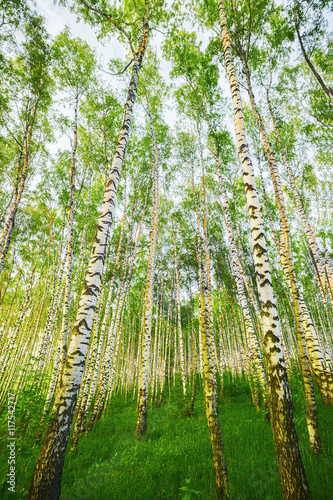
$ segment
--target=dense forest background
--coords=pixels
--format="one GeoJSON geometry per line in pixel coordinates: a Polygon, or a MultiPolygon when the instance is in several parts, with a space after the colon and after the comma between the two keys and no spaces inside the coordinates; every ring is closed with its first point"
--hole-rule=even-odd
{"type": "Polygon", "coordinates": [[[144,443],[151,422],[179,418],[178,430],[206,413],[208,474],[191,489],[188,469],[169,483],[169,497],[162,484],[155,492],[116,490],[110,485],[99,494],[91,489],[88,498],[134,498],[282,498],[303,498],[329,498],[329,470],[332,465],[333,347],[333,179],[333,59],[332,2],[328,0],[290,0],[282,2],[251,0],[144,1],[60,0],[55,8],[71,21],[50,35],[45,5],[21,0],[0,0],[0,386],[3,498],[60,499],[64,460],[73,460],[98,428],[107,433],[106,418],[119,428],[119,441],[125,435],[126,419],[116,418],[126,407],[137,422],[131,439],[144,443]],[[239,411],[242,416],[238,425],[244,434],[257,433],[257,442],[271,442],[271,452],[258,450],[270,464],[257,492],[254,480],[247,494],[235,476],[229,448],[224,452],[225,429],[239,411]],[[7,443],[9,430],[16,433],[14,490],[8,490],[11,471],[7,443]],[[236,396],[248,398],[248,410],[234,408],[228,417],[227,401],[236,396]],[[261,422],[262,430],[241,427],[253,418],[261,422]],[[80,37],[71,34],[79,30],[72,19],[79,21],[80,37]]]}

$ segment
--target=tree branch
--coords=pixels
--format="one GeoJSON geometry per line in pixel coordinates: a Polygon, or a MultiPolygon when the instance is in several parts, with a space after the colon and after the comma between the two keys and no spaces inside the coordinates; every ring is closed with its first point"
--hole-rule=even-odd
{"type": "Polygon", "coordinates": [[[97,8],[92,6],[85,0],[79,0],[79,2],[83,3],[88,9],[95,12],[99,14],[109,21],[117,30],[124,34],[127,39],[131,49],[133,55],[135,55],[135,51],[130,37],[126,31],[122,28],[106,13],[102,11],[97,8]]]}
{"type": "Polygon", "coordinates": [[[134,60],[135,59],[131,59],[131,60],[125,67],[122,71],[115,73],[111,73],[101,68],[99,68],[101,71],[112,76],[118,76],[123,74],[128,68],[132,63],[134,60]]]}
{"type": "Polygon", "coordinates": [[[333,89],[327,87],[322,78],[318,73],[314,67],[306,51],[300,34],[298,25],[296,9],[295,2],[294,3],[294,17],[295,27],[297,35],[303,55],[310,69],[319,83],[322,88],[328,97],[333,96],[333,89]]]}

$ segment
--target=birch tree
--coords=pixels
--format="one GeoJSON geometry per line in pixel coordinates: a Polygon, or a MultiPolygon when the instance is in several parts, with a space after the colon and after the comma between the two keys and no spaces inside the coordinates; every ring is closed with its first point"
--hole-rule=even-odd
{"type": "MultiPolygon", "coordinates": [[[[136,51],[128,34],[130,47],[133,51],[133,64],[127,99],[125,104],[123,120],[107,184],[104,193],[101,210],[82,290],[75,322],[72,330],[70,343],[68,347],[66,360],[59,384],[60,389],[57,393],[57,398],[55,402],[55,415],[50,422],[44,437],[40,453],[35,468],[28,495],[30,499],[46,498],[55,499],[59,498],[61,491],[61,478],[66,449],[79,390],[95,314],[96,304],[101,282],[110,230],[112,224],[117,191],[129,136],[133,108],[136,96],[139,75],[148,41],[149,31],[149,5],[146,0],[143,11],[143,22],[140,39],[136,51]]],[[[85,6],[92,12],[97,14],[114,26],[115,22],[112,17],[84,1],[85,6]]],[[[117,28],[121,33],[125,30],[117,28]]]]}
{"type": "Polygon", "coordinates": [[[12,141],[16,151],[15,168],[13,178],[13,198],[12,203],[8,204],[8,213],[5,212],[4,225],[0,238],[0,272],[1,274],[8,253],[15,225],[16,216],[25,190],[31,162],[31,157],[36,146],[34,142],[39,113],[46,110],[50,102],[50,78],[49,71],[51,60],[51,51],[47,33],[44,27],[42,18],[35,16],[25,25],[25,40],[22,47],[22,54],[18,56],[13,64],[8,61],[4,66],[6,78],[2,81],[3,91],[0,114],[1,125],[5,132],[12,141]],[[19,116],[13,116],[14,101],[18,103],[19,116]],[[10,82],[9,89],[5,90],[5,86],[10,82]]]}
{"type": "MultiPolygon", "coordinates": [[[[284,498],[292,498],[296,495],[300,498],[311,498],[300,453],[291,406],[291,396],[286,372],[283,348],[281,339],[278,314],[269,265],[265,233],[252,162],[246,135],[241,94],[233,59],[224,1],[220,0],[212,6],[214,13],[218,10],[223,47],[224,61],[230,88],[234,113],[234,120],[237,152],[241,166],[247,203],[253,250],[253,259],[256,271],[257,285],[260,301],[264,340],[271,420],[275,447],[280,476],[281,487],[284,498]]],[[[212,11],[200,10],[206,20],[212,11]]]]}

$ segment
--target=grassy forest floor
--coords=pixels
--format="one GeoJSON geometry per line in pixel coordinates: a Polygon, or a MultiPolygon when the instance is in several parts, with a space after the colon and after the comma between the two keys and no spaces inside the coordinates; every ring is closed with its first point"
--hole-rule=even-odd
{"type": "MultiPolygon", "coordinates": [[[[160,499],[197,499],[208,500],[216,498],[211,447],[205,414],[202,386],[198,383],[193,417],[183,417],[181,413],[182,401],[180,390],[173,388],[170,399],[166,386],[165,398],[160,408],[149,408],[147,435],[139,441],[135,440],[136,406],[131,397],[116,397],[112,402],[107,415],[96,424],[92,432],[82,437],[75,452],[67,451],[62,482],[62,500],[91,499],[151,500],[160,499]]],[[[275,500],[282,499],[270,425],[265,422],[263,414],[252,406],[250,391],[245,379],[240,378],[235,382],[225,381],[225,398],[219,403],[219,419],[223,434],[232,500],[241,499],[275,500]]],[[[296,374],[291,381],[295,410],[295,417],[301,450],[313,500],[333,500],[333,409],[325,406],[317,393],[319,428],[324,448],[323,454],[319,457],[314,456],[308,446],[304,404],[301,391],[301,381],[296,374]]],[[[7,472],[7,449],[6,422],[4,411],[1,417],[0,473],[1,485],[0,498],[25,499],[40,445],[33,445],[34,438],[46,424],[37,418],[38,398],[25,393],[25,426],[20,422],[24,409],[18,405],[16,460],[16,493],[10,493],[4,483],[7,472]]]]}

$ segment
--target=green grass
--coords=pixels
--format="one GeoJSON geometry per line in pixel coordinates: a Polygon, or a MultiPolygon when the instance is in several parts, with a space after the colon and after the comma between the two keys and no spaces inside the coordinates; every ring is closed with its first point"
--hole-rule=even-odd
{"type": "MultiPolygon", "coordinates": [[[[161,408],[149,408],[147,433],[140,441],[135,439],[136,412],[135,403],[117,397],[113,401],[107,416],[99,421],[91,432],[81,439],[75,452],[67,452],[64,469],[62,487],[62,500],[91,499],[151,500],[160,499],[195,499],[208,500],[216,498],[211,448],[204,409],[202,390],[199,385],[193,418],[181,416],[181,398],[179,389],[172,390],[172,402],[167,395],[161,408]]],[[[233,387],[226,381],[225,399],[219,404],[219,416],[224,442],[232,500],[250,499],[267,500],[282,499],[270,425],[265,422],[262,414],[253,407],[249,390],[245,381],[241,379],[233,387]]],[[[303,403],[297,391],[300,383],[297,377],[291,382],[294,390],[295,417],[302,455],[313,499],[318,500],[333,500],[333,410],[325,406],[317,395],[320,432],[325,452],[319,457],[314,456],[308,446],[303,403]]],[[[5,492],[3,498],[25,498],[39,447],[29,447],[22,435],[20,452],[17,458],[17,467],[21,478],[16,494],[5,492]]],[[[6,473],[6,450],[1,457],[1,485],[6,473]]]]}

